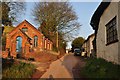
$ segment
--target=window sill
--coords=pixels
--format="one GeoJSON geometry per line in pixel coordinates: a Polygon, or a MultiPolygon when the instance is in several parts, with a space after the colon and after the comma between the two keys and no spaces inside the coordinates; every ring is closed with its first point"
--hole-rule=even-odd
{"type": "Polygon", "coordinates": [[[113,41],[109,43],[106,44],[106,46],[107,46],[114,43],[118,42],[120,40],[116,40],[114,41],[113,41]]]}

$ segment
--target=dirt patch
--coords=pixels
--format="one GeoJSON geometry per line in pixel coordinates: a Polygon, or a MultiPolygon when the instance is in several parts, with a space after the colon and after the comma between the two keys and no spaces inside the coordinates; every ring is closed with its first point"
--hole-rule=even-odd
{"type": "Polygon", "coordinates": [[[58,56],[50,53],[49,51],[44,51],[40,52],[37,52],[31,55],[31,58],[35,58],[34,59],[32,62],[29,58],[29,60],[24,60],[24,59],[20,61],[22,61],[28,63],[34,64],[36,67],[35,71],[31,77],[33,79],[39,79],[46,71],[49,67],[51,63],[52,62],[58,59],[64,55],[62,55],[58,56]]]}
{"type": "Polygon", "coordinates": [[[51,54],[49,52],[45,51],[43,52],[39,52],[34,54],[34,59],[36,62],[35,62],[36,68],[35,72],[32,76],[32,79],[39,79],[46,71],[49,67],[51,63],[52,62],[58,59],[57,55],[51,54]],[[38,64],[36,65],[37,62],[38,64]]]}
{"type": "Polygon", "coordinates": [[[39,79],[46,71],[49,67],[50,66],[50,62],[49,64],[47,63],[42,63],[36,66],[38,67],[36,68],[34,74],[32,75],[32,79],[39,79]]]}
{"type": "Polygon", "coordinates": [[[52,62],[43,62],[36,65],[35,63],[36,66],[36,69],[33,75],[32,74],[32,79],[39,79],[46,71],[49,67],[51,63],[52,62]]]}
{"type": "Polygon", "coordinates": [[[34,54],[34,57],[35,61],[42,62],[51,62],[57,60],[57,55],[51,54],[50,53],[46,51],[46,53],[44,50],[43,52],[39,52],[34,54]]]}

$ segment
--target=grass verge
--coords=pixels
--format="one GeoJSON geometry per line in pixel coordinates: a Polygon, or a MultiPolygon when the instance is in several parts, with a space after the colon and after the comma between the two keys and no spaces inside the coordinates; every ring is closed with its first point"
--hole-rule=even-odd
{"type": "Polygon", "coordinates": [[[110,62],[108,62],[105,60],[100,58],[96,59],[98,58],[90,58],[86,60],[86,64],[84,68],[83,68],[81,72],[82,76],[84,76],[88,78],[115,78],[113,79],[117,78],[120,78],[120,65],[114,64],[110,62]]]}
{"type": "Polygon", "coordinates": [[[2,65],[3,63],[2,68],[2,77],[5,78],[31,78],[31,76],[33,73],[35,68],[34,65],[26,63],[20,62],[19,62],[12,60],[3,59],[2,62],[3,62],[2,65]]]}

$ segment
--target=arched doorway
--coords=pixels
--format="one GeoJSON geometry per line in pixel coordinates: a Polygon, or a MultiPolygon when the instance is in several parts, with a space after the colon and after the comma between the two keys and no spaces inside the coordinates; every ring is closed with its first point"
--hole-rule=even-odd
{"type": "Polygon", "coordinates": [[[16,52],[18,53],[22,53],[22,37],[18,36],[16,39],[16,52]]]}

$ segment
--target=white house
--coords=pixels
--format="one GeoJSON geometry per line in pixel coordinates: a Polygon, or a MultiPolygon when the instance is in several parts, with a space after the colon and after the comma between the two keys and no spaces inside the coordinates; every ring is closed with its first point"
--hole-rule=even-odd
{"type": "Polygon", "coordinates": [[[120,2],[101,2],[101,3],[93,15],[90,23],[91,25],[95,31],[96,47],[96,53],[98,58],[101,57],[99,58],[103,58],[107,60],[108,61],[115,63],[120,64],[120,2]]]}
{"type": "Polygon", "coordinates": [[[84,47],[84,52],[86,52],[88,57],[89,57],[93,54],[91,53],[94,53],[93,48],[93,41],[95,36],[96,35],[92,34],[87,37],[89,38],[87,38],[82,46],[83,49],[84,47]]]}

